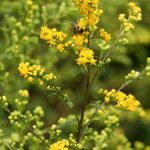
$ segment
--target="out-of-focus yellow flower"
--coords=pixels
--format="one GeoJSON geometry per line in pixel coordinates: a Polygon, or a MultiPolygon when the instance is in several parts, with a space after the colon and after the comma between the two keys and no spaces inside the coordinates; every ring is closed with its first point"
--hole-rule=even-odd
{"type": "Polygon", "coordinates": [[[126,19],[125,14],[120,14],[118,18],[119,20],[122,24],[124,31],[126,31],[126,32],[132,29],[134,29],[134,23],[139,21],[143,19],[142,18],[141,8],[137,6],[136,5],[134,2],[130,2],[129,4],[128,2],[129,11],[129,15],[126,19]]]}
{"type": "Polygon", "coordinates": [[[58,44],[56,48],[61,52],[64,51],[64,45],[62,44],[58,44]]]}
{"type": "Polygon", "coordinates": [[[19,90],[19,94],[23,97],[28,97],[29,95],[28,90],[19,90]]]}
{"type": "Polygon", "coordinates": [[[100,35],[103,39],[103,40],[107,42],[111,40],[111,34],[107,33],[104,29],[100,29],[99,31],[100,35]]]}
{"type": "Polygon", "coordinates": [[[129,14],[130,12],[129,19],[134,21],[138,21],[142,20],[141,16],[142,17],[141,11],[142,11],[140,7],[136,6],[137,5],[133,2],[129,2],[131,3],[128,3],[129,9],[129,14]]]}

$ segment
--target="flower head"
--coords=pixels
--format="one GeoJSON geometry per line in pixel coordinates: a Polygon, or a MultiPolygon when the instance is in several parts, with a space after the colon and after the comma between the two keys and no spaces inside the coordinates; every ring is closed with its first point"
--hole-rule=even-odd
{"type": "Polygon", "coordinates": [[[79,54],[79,58],[75,61],[77,61],[77,64],[81,65],[82,64],[83,65],[88,63],[94,65],[95,65],[96,61],[94,58],[94,52],[91,50],[87,48],[81,48],[81,50],[79,54]]]}
{"type": "Polygon", "coordinates": [[[29,67],[29,63],[27,62],[25,63],[20,63],[18,69],[20,71],[20,75],[23,76],[29,75],[28,74],[29,70],[28,65],[29,67]]]}
{"type": "Polygon", "coordinates": [[[29,94],[28,90],[19,90],[19,94],[23,97],[28,97],[29,95],[29,94]]]}

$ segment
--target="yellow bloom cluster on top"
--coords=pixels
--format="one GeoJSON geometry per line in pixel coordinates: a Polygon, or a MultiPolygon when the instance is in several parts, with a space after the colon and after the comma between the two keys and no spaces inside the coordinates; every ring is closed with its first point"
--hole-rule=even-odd
{"type": "Polygon", "coordinates": [[[57,142],[51,145],[49,150],[70,150],[67,148],[69,145],[69,141],[65,139],[62,140],[57,142]]]}
{"type": "Polygon", "coordinates": [[[77,64],[82,65],[84,65],[88,63],[94,65],[95,65],[96,61],[94,58],[94,52],[88,48],[83,48],[82,46],[81,51],[79,54],[79,58],[77,60],[76,58],[77,64]]]}
{"type": "Polygon", "coordinates": [[[56,76],[52,73],[47,74],[43,68],[39,65],[30,65],[30,63],[28,62],[24,62],[26,63],[20,63],[18,69],[20,72],[20,76],[24,76],[22,77],[27,78],[28,81],[32,82],[35,76],[36,77],[37,77],[39,84],[42,85],[44,84],[44,82],[52,81],[52,80],[56,79],[56,76]]]}
{"type": "Polygon", "coordinates": [[[107,42],[111,40],[111,34],[108,33],[104,30],[106,29],[100,29],[99,31],[100,35],[103,39],[103,40],[107,42]]]}
{"type": "Polygon", "coordinates": [[[142,20],[141,8],[137,6],[136,5],[134,2],[130,2],[129,4],[128,2],[129,10],[129,14],[128,18],[125,18],[125,14],[120,14],[118,20],[119,18],[119,20],[122,24],[125,31],[130,31],[128,30],[134,29],[134,23],[139,21],[142,20]]]}
{"type": "Polygon", "coordinates": [[[29,97],[29,93],[28,90],[19,90],[19,94],[23,97],[29,97]]]}
{"type": "Polygon", "coordinates": [[[79,34],[74,35],[72,39],[74,45],[78,51],[79,57],[76,59],[77,63],[77,64],[82,65],[88,64],[95,65],[96,61],[96,59],[94,59],[94,51],[91,49],[87,48],[87,47],[89,40],[89,35],[91,31],[93,32],[96,26],[100,19],[100,17],[103,12],[98,6],[99,4],[99,0],[74,0],[75,5],[79,8],[80,13],[83,17],[77,21],[77,28],[78,26],[79,30],[83,30],[83,32],[79,34]]]}
{"type": "Polygon", "coordinates": [[[42,28],[41,26],[40,37],[40,38],[46,40],[48,44],[49,42],[50,46],[56,46],[56,47],[61,53],[65,48],[66,47],[70,44],[71,44],[70,41],[65,43],[64,40],[65,40],[67,35],[64,33],[60,31],[56,31],[58,30],[54,28],[52,29],[47,28],[49,27],[43,26],[42,28]]]}
{"type": "Polygon", "coordinates": [[[94,10],[98,8],[98,6],[99,0],[74,0],[75,4],[79,7],[80,13],[83,14],[88,15],[88,13],[92,13],[94,10]]]}
{"type": "Polygon", "coordinates": [[[99,22],[99,18],[103,12],[102,10],[98,8],[98,6],[99,0],[74,0],[74,2],[79,9],[81,14],[84,15],[84,18],[82,18],[78,21],[77,25],[78,23],[79,28],[83,28],[82,29],[86,28],[86,26],[93,27],[99,22]]]}
{"type": "Polygon", "coordinates": [[[113,89],[111,91],[100,89],[98,92],[98,93],[103,95],[104,97],[105,102],[108,103],[112,101],[113,102],[115,102],[115,107],[116,107],[129,110],[131,111],[135,111],[140,104],[140,102],[132,95],[131,94],[127,95],[124,93],[120,91],[115,91],[117,90],[113,89]]]}

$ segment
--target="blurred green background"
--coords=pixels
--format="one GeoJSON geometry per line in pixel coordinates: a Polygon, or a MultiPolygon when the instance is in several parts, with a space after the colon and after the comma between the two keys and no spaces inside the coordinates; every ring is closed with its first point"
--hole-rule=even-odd
{"type": "MultiPolygon", "coordinates": [[[[80,17],[77,10],[74,5],[72,0],[33,0],[33,5],[24,0],[0,0],[0,95],[6,95],[12,102],[19,89],[28,89],[30,94],[30,101],[28,109],[32,109],[38,105],[42,106],[45,112],[45,126],[57,121],[60,116],[66,116],[69,112],[59,97],[55,95],[51,95],[46,91],[40,87],[30,83],[20,77],[17,69],[18,65],[21,61],[31,60],[35,63],[40,64],[45,67],[48,72],[54,72],[58,77],[59,82],[62,88],[74,102],[77,106],[76,111],[79,112],[82,99],[82,94],[84,90],[84,76],[80,67],[76,63],[74,58],[70,54],[66,52],[62,54],[56,51],[55,48],[50,48],[46,42],[39,39],[40,26],[44,25],[48,25],[49,28],[55,27],[59,30],[61,30],[71,35],[73,34],[72,23],[76,21],[80,17]]],[[[112,61],[99,75],[95,82],[90,96],[93,97],[99,88],[105,88],[109,89],[114,88],[118,88],[122,83],[125,75],[133,69],[141,71],[146,63],[146,59],[150,54],[150,0],[136,0],[136,1],[142,9],[143,15],[143,20],[136,26],[135,31],[128,34],[129,44],[115,49],[115,51],[112,56],[112,61]]],[[[116,35],[119,24],[117,20],[119,14],[127,11],[126,5],[129,0],[101,0],[100,5],[104,11],[101,21],[101,27],[105,27],[112,35],[116,35]]],[[[143,122],[138,118],[133,121],[124,120],[121,124],[128,138],[133,142],[139,140],[146,144],[150,144],[150,122],[143,122]]],[[[146,77],[135,82],[124,89],[124,92],[131,93],[136,96],[141,103],[142,107],[149,111],[150,105],[149,99],[150,97],[150,78],[146,77]]],[[[10,126],[7,119],[7,113],[0,109],[0,123],[2,127],[10,126]]],[[[14,129],[8,128],[8,132],[14,129]]]]}

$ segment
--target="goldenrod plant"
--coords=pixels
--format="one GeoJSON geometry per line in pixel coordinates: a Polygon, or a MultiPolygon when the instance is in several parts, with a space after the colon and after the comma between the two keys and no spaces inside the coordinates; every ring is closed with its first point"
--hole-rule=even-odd
{"type": "MultiPolygon", "coordinates": [[[[98,78],[105,73],[114,61],[114,56],[120,58],[117,63],[123,62],[125,64],[131,64],[128,56],[117,51],[128,44],[127,48],[131,47],[128,43],[132,42],[130,34],[136,33],[137,24],[142,21],[142,9],[134,2],[129,1],[126,5],[123,5],[123,9],[115,14],[117,24],[115,30],[111,25],[111,18],[113,14],[109,15],[110,27],[105,25],[105,21],[107,10],[103,5],[103,0],[85,0],[43,1],[29,0],[17,1],[12,2],[11,9],[4,15],[3,19],[2,31],[4,39],[4,44],[3,48],[5,50],[0,57],[0,120],[0,150],[9,150],[36,150],[40,149],[47,150],[150,150],[149,136],[145,141],[140,138],[133,139],[129,137],[130,127],[135,125],[138,120],[148,131],[150,123],[149,115],[150,113],[149,109],[144,109],[142,100],[130,89],[126,90],[134,81],[143,81],[149,78],[150,74],[150,57],[147,58],[143,67],[137,71],[138,67],[129,69],[121,74],[121,81],[116,77],[117,84],[106,86],[98,78]],[[75,82],[76,86],[72,85],[77,76],[79,81],[75,82]],[[65,89],[65,85],[71,84],[72,87],[65,89]],[[9,17],[9,11],[15,14],[9,17]],[[74,94],[71,90],[76,87],[74,94]],[[64,64],[64,69],[60,69],[64,64]],[[72,16],[73,20],[69,20],[72,16]]],[[[11,1],[3,1],[0,11],[4,13],[11,1]]],[[[143,82],[142,89],[145,87],[143,82]]],[[[113,9],[117,10],[117,6],[113,9]]],[[[112,81],[116,76],[113,76],[112,81]]],[[[107,80],[106,85],[110,80],[107,80]]],[[[137,126],[134,127],[140,130],[137,126]]]]}

